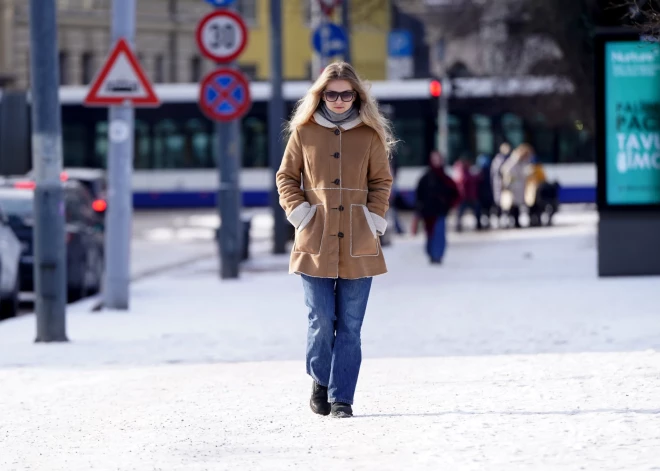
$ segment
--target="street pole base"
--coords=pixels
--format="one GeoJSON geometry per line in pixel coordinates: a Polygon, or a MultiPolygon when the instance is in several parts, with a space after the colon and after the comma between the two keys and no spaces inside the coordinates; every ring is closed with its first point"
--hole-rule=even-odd
{"type": "Polygon", "coordinates": [[[47,339],[43,339],[40,337],[35,338],[35,343],[64,343],[69,342],[69,340],[66,335],[62,336],[58,336],[51,338],[47,339]]]}

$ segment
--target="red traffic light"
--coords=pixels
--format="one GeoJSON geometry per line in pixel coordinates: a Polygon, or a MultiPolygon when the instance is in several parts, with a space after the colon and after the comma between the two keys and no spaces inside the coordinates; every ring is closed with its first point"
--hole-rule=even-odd
{"type": "Polygon", "coordinates": [[[432,80],[429,86],[429,88],[431,96],[436,97],[436,98],[441,96],[442,92],[442,86],[441,82],[437,80],[432,80]]]}
{"type": "Polygon", "coordinates": [[[94,211],[98,212],[102,212],[106,210],[107,208],[107,204],[105,200],[101,199],[97,199],[92,203],[92,207],[94,211]]]}

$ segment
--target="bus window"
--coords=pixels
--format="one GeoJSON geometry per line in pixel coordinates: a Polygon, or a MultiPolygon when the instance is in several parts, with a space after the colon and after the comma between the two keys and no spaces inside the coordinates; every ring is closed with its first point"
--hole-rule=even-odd
{"type": "Polygon", "coordinates": [[[185,142],[183,164],[185,168],[209,168],[213,166],[210,149],[212,142],[212,137],[206,122],[199,119],[190,119],[185,124],[185,142]]]}
{"type": "Polygon", "coordinates": [[[141,120],[135,120],[134,163],[134,167],[137,169],[148,169],[151,165],[150,159],[151,143],[149,125],[141,120]]]}
{"type": "Polygon", "coordinates": [[[411,166],[421,166],[425,164],[427,157],[425,150],[425,134],[426,128],[423,119],[407,118],[394,118],[393,123],[394,132],[398,143],[396,149],[396,153],[397,165],[402,167],[411,166]]]}
{"type": "Polygon", "coordinates": [[[556,159],[555,152],[555,132],[550,128],[548,128],[543,118],[538,118],[533,125],[532,133],[533,137],[533,145],[535,150],[536,156],[541,163],[554,163],[556,159]]]}
{"type": "Polygon", "coordinates": [[[461,118],[451,113],[448,117],[448,162],[446,163],[452,164],[465,152],[467,148],[462,129],[461,118]]]}
{"type": "Polygon", "coordinates": [[[494,138],[491,119],[490,117],[477,114],[472,116],[472,121],[474,129],[475,147],[476,153],[477,155],[484,154],[491,156],[493,155],[494,145],[494,138]]]}
{"type": "Polygon", "coordinates": [[[67,167],[84,167],[87,165],[86,158],[86,129],[84,125],[80,123],[63,123],[62,128],[62,132],[64,164],[67,167]]]}
{"type": "Polygon", "coordinates": [[[108,126],[107,121],[101,121],[96,123],[95,138],[95,158],[92,167],[97,168],[106,168],[106,163],[108,148],[108,126]]]}
{"type": "Polygon", "coordinates": [[[242,138],[243,160],[242,164],[244,168],[261,167],[268,167],[268,142],[267,129],[265,121],[256,117],[248,117],[242,121],[242,138]]]}
{"type": "Polygon", "coordinates": [[[154,163],[153,167],[156,169],[177,168],[183,168],[184,152],[184,137],[181,133],[179,127],[172,119],[163,119],[154,125],[154,163]]]}
{"type": "Polygon", "coordinates": [[[523,121],[519,116],[509,113],[502,115],[501,121],[502,129],[504,135],[504,139],[511,144],[512,147],[516,147],[524,142],[524,134],[523,121]]]}

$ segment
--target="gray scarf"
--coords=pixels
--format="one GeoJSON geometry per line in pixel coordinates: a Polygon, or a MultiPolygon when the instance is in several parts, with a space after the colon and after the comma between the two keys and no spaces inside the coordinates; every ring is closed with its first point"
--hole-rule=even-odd
{"type": "Polygon", "coordinates": [[[326,106],[325,102],[321,102],[320,106],[319,106],[317,111],[326,119],[336,125],[340,126],[354,120],[359,117],[359,111],[356,106],[353,106],[348,110],[343,113],[336,113],[331,110],[326,106]]]}

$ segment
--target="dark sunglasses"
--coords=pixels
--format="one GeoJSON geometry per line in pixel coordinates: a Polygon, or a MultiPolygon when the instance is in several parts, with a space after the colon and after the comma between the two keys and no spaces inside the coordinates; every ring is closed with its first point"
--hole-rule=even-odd
{"type": "Polygon", "coordinates": [[[345,91],[341,92],[331,91],[323,91],[326,100],[330,102],[336,102],[340,96],[343,102],[348,102],[352,101],[355,97],[356,93],[355,91],[345,91]]]}

